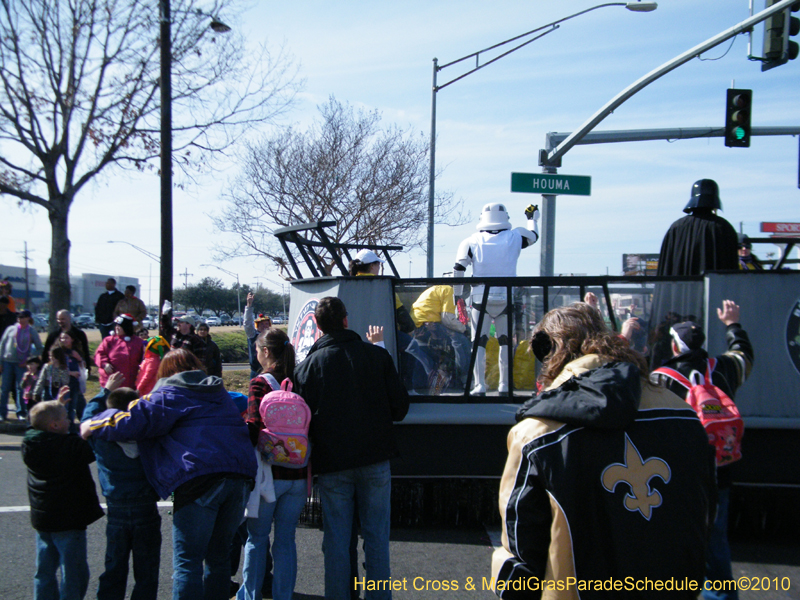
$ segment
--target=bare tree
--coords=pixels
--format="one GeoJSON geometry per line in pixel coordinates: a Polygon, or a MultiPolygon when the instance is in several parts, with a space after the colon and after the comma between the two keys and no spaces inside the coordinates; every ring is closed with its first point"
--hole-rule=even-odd
{"type": "MultiPolygon", "coordinates": [[[[0,0],[0,194],[16,198],[20,206],[37,205],[47,210],[52,230],[50,269],[51,312],[70,307],[68,213],[77,195],[89,181],[111,166],[157,171],[152,159],[159,157],[159,5],[157,0],[0,0]]],[[[281,52],[273,58],[264,46],[259,53],[246,52],[243,38],[234,33],[219,36],[210,32],[208,15],[236,9],[233,0],[199,3],[194,0],[173,0],[173,143],[175,164],[186,174],[209,168],[212,157],[229,149],[247,127],[273,119],[289,106],[299,85],[294,65],[281,52]]]]}
{"type": "MultiPolygon", "coordinates": [[[[227,194],[227,206],[214,222],[219,231],[234,233],[238,241],[229,246],[216,248],[221,257],[258,256],[267,258],[275,263],[284,277],[289,277],[286,259],[272,234],[276,228],[308,222],[331,220],[337,222],[330,235],[336,242],[402,245],[406,247],[422,247],[428,212],[428,160],[429,144],[423,136],[394,127],[381,129],[379,112],[356,111],[331,97],[319,110],[321,118],[306,132],[289,129],[264,142],[249,144],[242,157],[243,169],[227,194]]],[[[465,221],[462,202],[453,202],[450,193],[436,197],[435,207],[436,223],[458,226],[465,221]]]]}

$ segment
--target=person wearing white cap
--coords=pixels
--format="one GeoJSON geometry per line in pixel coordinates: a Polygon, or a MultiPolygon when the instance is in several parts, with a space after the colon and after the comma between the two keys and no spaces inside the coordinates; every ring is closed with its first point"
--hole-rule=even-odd
{"type": "MultiPolygon", "coordinates": [[[[538,230],[539,211],[537,206],[531,204],[524,210],[527,221],[526,228],[519,227],[512,229],[508,213],[504,205],[499,203],[492,203],[484,205],[477,227],[478,231],[463,241],[459,247],[454,268],[454,277],[464,277],[467,267],[472,265],[473,277],[515,277],[517,263],[521,250],[536,243],[539,237],[538,230]]],[[[494,318],[497,337],[500,346],[499,361],[499,379],[498,392],[508,392],[508,357],[510,340],[508,336],[507,315],[509,307],[505,288],[497,287],[491,288],[485,307],[483,303],[484,285],[475,285],[471,293],[471,309],[472,341],[478,335],[479,343],[474,370],[475,387],[471,391],[472,396],[486,394],[485,371],[486,357],[485,350],[492,321],[494,318]],[[477,325],[481,310],[486,312],[481,330],[477,332],[477,325]]],[[[461,295],[463,286],[455,286],[456,297],[461,295]]]]}
{"type": "MultiPolygon", "coordinates": [[[[374,251],[367,249],[363,249],[358,252],[350,263],[349,268],[349,272],[350,276],[373,276],[381,274],[382,265],[385,261],[377,256],[374,251]]],[[[397,294],[395,294],[395,310],[398,331],[408,335],[416,329],[413,320],[397,294]]],[[[410,341],[410,336],[399,336],[398,341],[400,351],[404,350],[410,341]]]]}

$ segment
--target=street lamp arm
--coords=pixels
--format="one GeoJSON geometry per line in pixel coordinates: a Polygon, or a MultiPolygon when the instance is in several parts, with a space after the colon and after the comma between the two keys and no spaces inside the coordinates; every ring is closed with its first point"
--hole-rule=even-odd
{"type": "MultiPolygon", "coordinates": [[[[519,38],[512,39],[482,51],[475,53],[452,62],[446,65],[439,67],[440,70],[474,56],[476,57],[476,67],[451,80],[446,83],[436,87],[434,91],[438,91],[460,80],[477,71],[486,67],[521,48],[541,38],[545,35],[554,31],[560,26],[555,25],[550,29],[542,33],[503,53],[483,64],[478,64],[480,54],[504,44],[519,38]]],[[[517,37],[524,37],[524,35],[528,35],[533,32],[530,32],[517,37]]]]}
{"type": "Polygon", "coordinates": [[[217,265],[207,264],[202,264],[199,266],[206,267],[213,267],[231,276],[236,278],[237,286],[237,303],[238,313],[241,317],[242,314],[241,307],[241,300],[240,296],[241,292],[241,287],[239,282],[239,278],[238,274],[234,273],[222,268],[217,265]]]}
{"type": "Polygon", "coordinates": [[[726,30],[681,54],[653,70],[620,92],[593,115],[580,127],[566,138],[552,151],[540,153],[540,166],[559,166],[560,158],[576,144],[589,132],[624,102],[646,86],[675,69],[705,52],[737,35],[750,31],[753,26],[765,20],[771,15],[785,10],[792,5],[794,0],[783,0],[726,30]]]}
{"type": "Polygon", "coordinates": [[[615,2],[601,4],[578,12],[503,41],[445,64],[436,68],[440,71],[446,68],[474,57],[476,60],[476,67],[456,78],[436,88],[438,90],[443,88],[487,66],[525,46],[530,43],[559,28],[559,24],[563,22],[600,8],[612,6],[627,6],[628,2],[615,2]],[[505,52],[482,65],[479,64],[480,55],[510,43],[511,43],[546,29],[542,33],[505,52]]]}
{"type": "Polygon", "coordinates": [[[217,269],[229,275],[229,276],[236,277],[238,283],[238,274],[231,272],[216,265],[208,264],[202,264],[199,266],[206,267],[212,267],[217,269]]]}
{"type": "Polygon", "coordinates": [[[160,257],[150,252],[131,243],[124,241],[114,241],[110,240],[106,243],[121,243],[126,244],[130,246],[148,257],[158,263],[160,263],[160,257]]]}
{"type": "MultiPolygon", "coordinates": [[[[217,33],[226,33],[231,31],[231,27],[219,20],[217,16],[208,13],[198,8],[191,10],[174,9],[170,7],[169,14],[176,13],[194,15],[200,18],[206,18],[210,19],[209,27],[217,33]]],[[[159,22],[167,22],[168,17],[162,11],[159,16],[159,22]]]]}
{"type": "Polygon", "coordinates": [[[433,277],[434,245],[435,191],[436,170],[435,166],[436,136],[436,100],[438,91],[495,62],[559,28],[561,23],[597,9],[613,6],[622,6],[634,12],[649,12],[657,9],[657,3],[652,1],[630,0],[626,2],[612,2],[604,3],[585,9],[496,44],[440,66],[437,58],[433,58],[433,72],[431,110],[431,121],[429,153],[429,159],[427,239],[427,277],[433,277]],[[437,77],[437,72],[474,57],[477,64],[474,68],[443,84],[438,86],[437,77]],[[481,65],[479,56],[484,53],[501,47],[507,44],[521,40],[537,33],[534,37],[523,42],[504,52],[481,65]]]}

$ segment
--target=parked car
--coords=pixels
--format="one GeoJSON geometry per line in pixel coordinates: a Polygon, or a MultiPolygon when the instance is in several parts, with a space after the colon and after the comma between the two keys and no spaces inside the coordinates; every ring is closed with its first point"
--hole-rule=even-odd
{"type": "Polygon", "coordinates": [[[79,328],[84,329],[92,329],[96,327],[95,322],[95,317],[87,313],[79,315],[73,319],[74,324],[79,328]]]}
{"type": "Polygon", "coordinates": [[[205,322],[209,327],[216,326],[221,326],[221,320],[219,317],[214,316],[206,318],[205,322]]]}
{"type": "Polygon", "coordinates": [[[284,324],[284,318],[280,316],[276,316],[271,319],[272,323],[276,325],[279,325],[284,324]]]}
{"type": "Polygon", "coordinates": [[[231,319],[230,325],[239,326],[243,325],[243,319],[241,316],[237,316],[232,318],[231,319]]]}
{"type": "Polygon", "coordinates": [[[150,315],[152,316],[147,316],[143,319],[142,323],[142,327],[148,329],[154,329],[158,328],[158,320],[156,315],[150,315]]]}
{"type": "Polygon", "coordinates": [[[221,325],[226,326],[233,325],[233,322],[230,316],[226,314],[222,314],[219,318],[220,318],[221,325]]]}
{"type": "Polygon", "coordinates": [[[37,315],[33,317],[33,325],[36,331],[41,333],[42,332],[46,332],[48,327],[47,328],[47,323],[44,319],[37,315]]]}

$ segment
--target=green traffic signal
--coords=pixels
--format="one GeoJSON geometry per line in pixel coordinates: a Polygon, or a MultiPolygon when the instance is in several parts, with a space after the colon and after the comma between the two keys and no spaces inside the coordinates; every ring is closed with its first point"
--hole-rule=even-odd
{"type": "Polygon", "coordinates": [[[728,89],[726,97],[726,110],[724,136],[725,138],[725,145],[729,147],[750,147],[750,142],[752,99],[752,90],[736,89],[728,89]]]}

